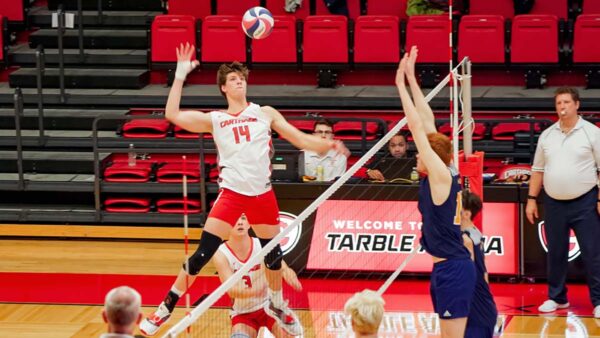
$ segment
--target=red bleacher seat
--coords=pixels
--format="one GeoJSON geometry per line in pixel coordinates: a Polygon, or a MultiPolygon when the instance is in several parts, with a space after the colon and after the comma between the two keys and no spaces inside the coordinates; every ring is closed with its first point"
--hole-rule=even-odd
{"type": "Polygon", "coordinates": [[[458,50],[459,60],[462,60],[467,55],[473,63],[504,63],[505,57],[504,20],[502,16],[494,15],[465,15],[461,20],[459,27],[459,35],[458,50]]]}
{"type": "Polygon", "coordinates": [[[584,0],[583,3],[582,9],[583,9],[582,13],[585,14],[600,14],[600,1],[594,0],[584,0]]]}
{"type": "Polygon", "coordinates": [[[246,62],[246,39],[240,23],[241,18],[238,16],[216,15],[214,16],[207,16],[202,23],[202,49],[201,56],[202,62],[228,62],[235,61],[246,62]]]}
{"type": "Polygon", "coordinates": [[[130,138],[165,138],[170,128],[170,124],[167,120],[163,119],[137,119],[126,122],[123,126],[123,137],[130,138]]]}
{"type": "Polygon", "coordinates": [[[348,26],[346,16],[330,15],[317,15],[307,17],[304,24],[303,62],[308,63],[348,63],[348,26]]]}
{"type": "MultiPolygon", "coordinates": [[[[526,122],[507,122],[503,123],[500,123],[492,128],[491,133],[492,139],[497,140],[513,140],[515,132],[530,132],[531,128],[531,124],[526,122]]],[[[534,132],[538,133],[541,131],[541,127],[537,122],[534,126],[534,132]]]]}
{"type": "Polygon", "coordinates": [[[148,161],[136,160],[135,165],[131,166],[127,163],[117,162],[106,168],[104,172],[104,180],[107,182],[146,182],[150,180],[154,164],[148,161]]]}
{"type": "Polygon", "coordinates": [[[25,11],[24,6],[25,0],[2,0],[2,4],[0,10],[0,14],[5,17],[7,17],[9,21],[21,22],[25,22],[25,11]]]}
{"type": "Polygon", "coordinates": [[[140,198],[114,197],[106,198],[104,202],[105,210],[111,212],[136,213],[145,213],[150,211],[151,202],[151,198],[140,198]]]}
{"type": "Polygon", "coordinates": [[[267,39],[252,40],[252,61],[256,63],[297,63],[296,19],[292,16],[282,16],[278,15],[274,17],[275,22],[272,33],[267,39]]]}
{"type": "Polygon", "coordinates": [[[472,15],[500,15],[504,17],[509,19],[513,18],[514,14],[514,5],[513,0],[496,0],[492,1],[488,0],[470,0],[469,5],[470,7],[468,12],[472,15]]]}
{"type": "Polygon", "coordinates": [[[406,11],[407,4],[407,0],[368,0],[367,5],[367,15],[390,15],[399,17],[401,19],[407,18],[406,11]]]}
{"type": "Polygon", "coordinates": [[[542,14],[553,15],[560,19],[566,19],[568,15],[568,2],[570,1],[564,0],[545,0],[539,1],[535,1],[534,6],[528,14],[542,14]]]}
{"type": "Polygon", "coordinates": [[[185,170],[182,162],[177,162],[167,163],[159,167],[156,174],[158,182],[170,183],[177,182],[182,182],[184,173],[187,177],[187,181],[191,183],[195,182],[199,182],[200,178],[199,167],[198,161],[192,162],[188,161],[185,166],[185,170]]]}
{"type": "MultiPolygon", "coordinates": [[[[151,28],[152,32],[151,51],[151,62],[177,62],[176,49],[181,44],[189,43],[191,45],[195,45],[196,41],[195,26],[195,20],[193,16],[189,15],[157,15],[154,20],[151,28]]],[[[193,60],[197,59],[195,54],[192,57],[193,60]]]]}
{"type": "Polygon", "coordinates": [[[266,1],[265,5],[268,10],[275,16],[279,15],[292,16],[298,19],[305,19],[310,13],[310,1],[304,1],[301,7],[297,7],[295,12],[291,13],[285,11],[285,4],[286,0],[264,0],[266,1]]]}
{"type": "MultiPolygon", "coordinates": [[[[336,139],[347,140],[362,140],[362,122],[358,121],[341,121],[334,124],[334,134],[336,139]]],[[[366,140],[372,140],[376,139],[380,130],[379,125],[375,122],[367,122],[365,127],[366,137],[365,135],[366,140]]]]}
{"type": "Polygon", "coordinates": [[[168,0],[168,13],[176,15],[190,15],[196,18],[202,19],[207,16],[211,14],[211,1],[200,1],[178,0],[168,0]]]}
{"type": "MultiPolygon", "coordinates": [[[[347,4],[349,13],[349,18],[354,19],[361,15],[360,0],[347,0],[347,4]]],[[[316,0],[316,8],[315,15],[330,15],[332,14],[329,10],[325,4],[324,0],[316,0]]],[[[310,1],[305,0],[306,4],[310,1]]]]}
{"type": "Polygon", "coordinates": [[[183,198],[163,198],[156,201],[157,211],[161,213],[173,213],[182,214],[185,212],[190,213],[197,213],[201,212],[201,205],[200,201],[191,199],[187,199],[185,202],[183,198]],[[187,211],[185,207],[185,206],[187,205],[187,211]]]}
{"type": "Polygon", "coordinates": [[[358,17],[355,24],[354,59],[355,63],[399,63],[400,57],[399,18],[394,16],[384,16],[368,15],[358,17]]]}
{"type": "Polygon", "coordinates": [[[313,133],[314,126],[315,122],[314,120],[297,120],[292,119],[288,120],[288,122],[298,129],[306,133],[313,133]]]}
{"type": "Polygon", "coordinates": [[[558,21],[555,15],[519,15],[514,18],[512,26],[511,62],[516,63],[556,63],[559,61],[558,38],[558,21]]]}
{"type": "MultiPolygon", "coordinates": [[[[173,182],[181,182],[184,170],[182,154],[154,154],[150,156],[160,165],[156,172],[157,181],[166,183],[173,182]]],[[[188,180],[199,180],[199,155],[195,154],[186,154],[187,162],[185,166],[185,172],[189,174],[188,180]]],[[[217,156],[214,154],[205,154],[204,159],[205,167],[209,181],[215,181],[218,177],[217,156]]]]}
{"type": "Polygon", "coordinates": [[[600,48],[594,44],[596,40],[600,35],[600,14],[585,14],[578,17],[575,24],[573,47],[573,62],[578,63],[600,63],[600,48]]]}
{"type": "Polygon", "coordinates": [[[419,15],[417,16],[411,16],[408,21],[405,47],[407,51],[413,46],[418,46],[419,50],[419,57],[417,62],[422,63],[448,63],[450,58],[448,48],[448,15],[419,15]]]}
{"type": "MultiPolygon", "coordinates": [[[[485,124],[483,123],[475,123],[475,125],[473,131],[472,139],[475,140],[482,140],[485,136],[487,128],[485,124]]],[[[448,136],[448,137],[452,137],[451,134],[452,131],[449,123],[446,123],[441,125],[438,129],[439,132],[444,134],[448,136]]],[[[463,135],[462,132],[459,136],[459,140],[463,138],[463,135]]]]}
{"type": "MultiPolygon", "coordinates": [[[[247,9],[257,6],[260,6],[260,0],[216,0],[216,13],[219,15],[237,15],[242,16],[247,9]]],[[[199,0],[209,2],[211,1],[205,0],[199,0]]],[[[197,0],[190,0],[193,1],[199,1],[197,0]]]]}

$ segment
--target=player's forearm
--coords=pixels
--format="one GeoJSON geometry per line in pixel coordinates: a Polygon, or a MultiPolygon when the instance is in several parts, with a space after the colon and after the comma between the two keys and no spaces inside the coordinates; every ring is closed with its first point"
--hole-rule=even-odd
{"type": "Polygon", "coordinates": [[[239,285],[241,286],[235,286],[231,288],[228,292],[228,295],[232,298],[236,298],[240,299],[245,298],[250,298],[257,297],[264,293],[264,288],[262,288],[255,286],[249,288],[245,286],[239,285]]]}
{"type": "Polygon", "coordinates": [[[432,110],[429,105],[426,101],[422,91],[419,85],[415,76],[410,76],[412,77],[408,77],[408,81],[413,97],[417,112],[420,116],[423,122],[426,134],[434,133],[436,132],[435,123],[435,118],[432,110]]]}
{"type": "Polygon", "coordinates": [[[404,84],[398,87],[398,91],[401,101],[404,112],[406,116],[409,128],[414,137],[414,133],[422,132],[423,123],[413,103],[409,93],[405,85],[404,84]]]}
{"type": "Polygon", "coordinates": [[[180,112],[180,105],[183,87],[184,82],[183,80],[175,79],[173,83],[170,91],[168,97],[165,110],[165,118],[172,122],[175,123],[180,112]]]}
{"type": "Polygon", "coordinates": [[[541,172],[532,171],[531,176],[529,183],[529,186],[528,195],[537,197],[540,194],[542,185],[543,177],[543,173],[541,172]]]}
{"type": "Polygon", "coordinates": [[[323,139],[317,136],[306,134],[302,138],[300,144],[298,145],[300,149],[304,149],[313,151],[319,153],[325,153],[332,149],[334,142],[330,140],[323,139]]]}

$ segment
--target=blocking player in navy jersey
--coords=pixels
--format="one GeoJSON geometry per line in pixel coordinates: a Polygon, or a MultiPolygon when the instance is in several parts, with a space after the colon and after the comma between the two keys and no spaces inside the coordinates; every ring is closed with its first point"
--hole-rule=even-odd
{"type": "MultiPolygon", "coordinates": [[[[198,65],[198,61],[192,61],[195,46],[187,44],[179,47],[176,52],[178,61],[174,81],[166,103],[165,114],[169,121],[186,130],[195,133],[212,133],[219,157],[219,194],[206,220],[197,250],[189,259],[189,276],[184,265],[159,308],[140,324],[140,330],[147,335],[153,335],[169,319],[176,304],[186,289],[186,278],[190,286],[200,271],[213,256],[243,212],[246,216],[263,247],[279,233],[279,208],[270,183],[271,167],[270,158],[273,152],[271,136],[272,129],[299,149],[306,149],[321,153],[334,149],[342,153],[348,153],[347,149],[340,141],[328,140],[301,132],[290,124],[275,108],[250,103],[246,99],[248,71],[245,66],[237,62],[221,65],[217,74],[217,85],[222,95],[227,99],[228,109],[206,113],[192,110],[180,110],[180,104],[185,78],[198,65]]],[[[276,320],[281,329],[294,336],[301,335],[303,330],[297,316],[289,308],[282,295],[282,251],[279,244],[264,257],[269,299],[264,311],[276,320]]]]}
{"type": "Polygon", "coordinates": [[[415,64],[418,52],[417,48],[413,46],[410,52],[403,57],[396,74],[396,84],[408,122],[417,150],[417,170],[425,176],[420,182],[418,207],[422,217],[422,229],[421,245],[432,257],[434,265],[431,277],[430,291],[434,310],[440,317],[441,337],[463,337],[475,283],[475,268],[468,250],[464,245],[460,228],[460,187],[457,174],[451,165],[452,151],[451,143],[447,136],[437,132],[434,121],[434,116],[422,93],[415,76],[415,64]],[[413,95],[412,100],[405,83],[407,80],[413,95]]]}
{"type": "Polygon", "coordinates": [[[482,201],[478,195],[467,190],[462,190],[462,197],[461,227],[464,243],[471,253],[476,267],[476,282],[466,327],[465,338],[492,338],[497,321],[497,308],[490,290],[487,270],[485,262],[482,238],[482,233],[474,225],[472,220],[482,210],[482,201]]]}

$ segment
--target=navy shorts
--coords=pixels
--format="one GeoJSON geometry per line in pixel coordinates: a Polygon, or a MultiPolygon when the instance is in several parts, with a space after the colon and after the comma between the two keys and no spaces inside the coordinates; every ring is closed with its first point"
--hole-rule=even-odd
{"type": "Polygon", "coordinates": [[[440,319],[451,319],[468,317],[474,290],[476,277],[475,267],[473,261],[468,258],[463,259],[451,259],[434,264],[431,279],[430,291],[434,310],[438,315],[440,319]]]}
{"type": "Polygon", "coordinates": [[[492,338],[494,333],[494,327],[471,326],[470,326],[467,324],[464,338],[492,338]]]}

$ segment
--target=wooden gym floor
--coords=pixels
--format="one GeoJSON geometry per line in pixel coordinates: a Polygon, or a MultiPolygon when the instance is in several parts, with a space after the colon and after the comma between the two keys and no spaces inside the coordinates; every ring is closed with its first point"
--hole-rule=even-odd
{"type": "MultiPolygon", "coordinates": [[[[104,294],[112,287],[125,284],[135,287],[143,295],[144,313],[149,313],[162,299],[181,263],[183,255],[183,245],[176,241],[165,243],[164,239],[178,239],[180,230],[167,228],[28,225],[0,225],[0,337],[97,337],[107,329],[100,316],[104,294]]],[[[600,337],[600,321],[591,317],[592,308],[585,285],[569,285],[570,308],[549,316],[538,315],[536,308],[545,298],[546,286],[542,284],[522,284],[492,283],[492,289],[500,312],[499,327],[502,337],[600,337]]],[[[305,328],[305,337],[344,337],[349,326],[342,312],[343,304],[350,295],[365,288],[377,288],[381,281],[354,280],[350,281],[302,279],[304,287],[303,293],[289,296],[292,306],[296,308],[305,328]]],[[[432,314],[427,281],[403,278],[393,284],[386,294],[386,315],[382,326],[383,337],[439,337],[438,319],[432,314]]],[[[196,333],[198,337],[228,337],[229,326],[227,300],[221,300],[210,313],[210,333],[196,333]]],[[[192,302],[218,285],[218,280],[214,275],[214,268],[207,266],[202,273],[203,277],[192,289],[192,302]]],[[[177,322],[185,313],[184,307],[177,309],[167,327],[177,322]]],[[[196,229],[189,237],[198,238],[200,232],[196,229]]]]}

